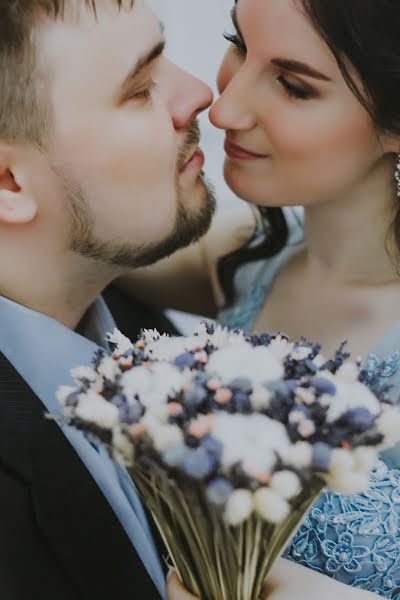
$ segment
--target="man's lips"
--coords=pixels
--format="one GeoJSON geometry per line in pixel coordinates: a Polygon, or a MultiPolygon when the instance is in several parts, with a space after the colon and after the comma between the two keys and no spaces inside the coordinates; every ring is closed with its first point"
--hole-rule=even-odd
{"type": "Polygon", "coordinates": [[[197,146],[188,159],[182,167],[180,171],[182,173],[193,168],[200,169],[200,171],[203,167],[205,162],[205,156],[201,148],[197,146]]]}
{"type": "Polygon", "coordinates": [[[233,143],[227,138],[225,142],[225,151],[228,157],[235,159],[248,160],[260,159],[264,159],[269,157],[269,155],[256,153],[246,149],[233,143]]]}

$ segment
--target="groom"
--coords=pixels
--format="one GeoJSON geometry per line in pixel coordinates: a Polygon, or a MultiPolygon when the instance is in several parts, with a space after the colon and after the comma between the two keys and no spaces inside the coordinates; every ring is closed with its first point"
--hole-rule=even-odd
{"type": "Polygon", "coordinates": [[[144,510],[124,470],[114,466],[102,450],[79,434],[44,418],[44,412],[58,413],[55,393],[58,385],[70,383],[69,369],[78,364],[89,364],[94,352],[105,345],[105,334],[117,325],[132,338],[142,326],[174,331],[163,318],[128,302],[109,285],[127,270],[151,264],[198,239],[209,227],[214,208],[213,198],[201,176],[203,161],[195,117],[213,101],[210,89],[172,64],[165,58],[162,27],[143,0],[15,0],[2,3],[0,27],[0,534],[0,598],[7,600],[55,600],[156,599],[165,594],[164,574],[144,510]]]}

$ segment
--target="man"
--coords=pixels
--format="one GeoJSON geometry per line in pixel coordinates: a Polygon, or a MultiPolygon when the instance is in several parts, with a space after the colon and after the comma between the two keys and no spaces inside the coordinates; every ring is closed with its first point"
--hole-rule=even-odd
{"type": "Polygon", "coordinates": [[[163,54],[165,43],[160,25],[144,0],[8,0],[2,3],[0,34],[0,462],[0,598],[6,600],[82,600],[130,598],[156,599],[165,594],[164,574],[142,505],[123,468],[115,467],[102,450],[75,432],[44,417],[45,412],[58,413],[55,392],[59,384],[69,384],[69,371],[74,365],[89,364],[94,352],[105,345],[104,335],[117,324],[131,338],[141,326],[169,328],[165,320],[128,303],[110,287],[103,300],[102,292],[129,269],[148,265],[197,239],[208,229],[214,209],[213,199],[200,174],[204,159],[198,147],[199,137],[195,117],[212,103],[211,89],[172,65],[163,54]]]}

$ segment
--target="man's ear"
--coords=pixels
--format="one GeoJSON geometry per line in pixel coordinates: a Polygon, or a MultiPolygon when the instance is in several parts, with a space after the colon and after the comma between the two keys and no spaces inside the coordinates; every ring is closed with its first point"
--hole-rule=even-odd
{"type": "Polygon", "coordinates": [[[0,143],[0,225],[21,225],[31,223],[35,218],[38,211],[38,207],[36,202],[27,185],[24,184],[23,171],[23,167],[18,164],[18,152],[0,143]]]}

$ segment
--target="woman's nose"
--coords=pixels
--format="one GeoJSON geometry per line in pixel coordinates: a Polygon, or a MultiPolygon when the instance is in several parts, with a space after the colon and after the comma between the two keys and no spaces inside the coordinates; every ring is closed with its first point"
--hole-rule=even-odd
{"type": "Polygon", "coordinates": [[[224,88],[220,97],[211,108],[209,116],[211,122],[216,128],[227,130],[248,130],[253,128],[256,123],[256,116],[251,106],[251,96],[250,87],[246,85],[245,80],[237,74],[227,84],[224,88]]]}

